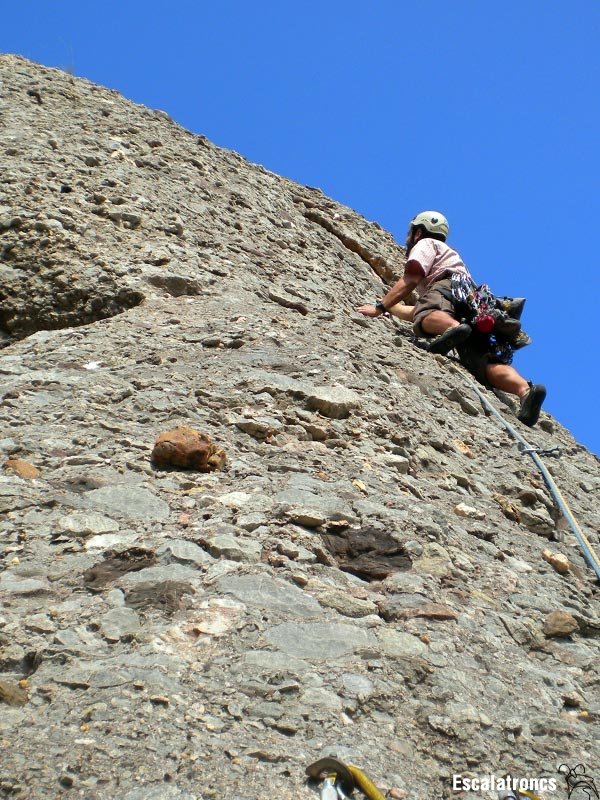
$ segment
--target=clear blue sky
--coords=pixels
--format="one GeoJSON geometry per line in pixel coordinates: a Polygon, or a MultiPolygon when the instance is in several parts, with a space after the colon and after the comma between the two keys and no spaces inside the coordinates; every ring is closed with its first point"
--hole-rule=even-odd
{"type": "Polygon", "coordinates": [[[119,90],[130,99],[167,111],[181,124],[287,177],[314,186],[383,225],[403,243],[408,220],[420,209],[441,209],[451,221],[451,239],[478,280],[490,283],[497,292],[528,297],[524,322],[535,343],[517,355],[514,363],[526,376],[549,387],[546,408],[584,444],[600,454],[598,350],[600,283],[597,247],[600,218],[600,2],[596,0],[505,0],[501,3],[465,0],[424,4],[402,0],[306,0],[302,2],[222,0],[217,2],[137,0],[21,0],[3,7],[0,48],[119,90]]]}

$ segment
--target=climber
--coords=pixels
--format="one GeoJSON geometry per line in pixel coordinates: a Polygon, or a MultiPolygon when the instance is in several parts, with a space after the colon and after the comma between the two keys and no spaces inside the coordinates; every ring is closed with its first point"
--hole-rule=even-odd
{"type": "Polygon", "coordinates": [[[445,355],[456,348],[461,362],[481,383],[518,396],[520,403],[516,418],[529,427],[536,424],[547,391],[544,386],[526,381],[510,364],[513,349],[506,341],[507,335],[492,335],[494,320],[490,314],[481,314],[482,328],[461,319],[466,318],[474,323],[474,314],[464,314],[478,305],[485,311],[493,297],[487,287],[478,287],[484,291],[478,296],[477,288],[460,255],[445,243],[450,229],[446,218],[438,212],[426,211],[416,215],[411,221],[407,235],[406,250],[407,261],[404,274],[379,301],[372,305],[362,305],[356,310],[369,318],[381,316],[415,291],[418,297],[413,314],[413,330],[417,336],[436,337],[429,347],[429,352],[445,355]]]}

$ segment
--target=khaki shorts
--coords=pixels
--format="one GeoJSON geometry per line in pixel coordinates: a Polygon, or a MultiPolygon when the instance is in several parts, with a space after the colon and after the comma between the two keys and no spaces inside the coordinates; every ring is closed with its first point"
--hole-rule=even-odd
{"type": "Polygon", "coordinates": [[[451,277],[449,276],[433,283],[429,288],[418,300],[416,304],[413,319],[413,330],[416,335],[420,337],[426,337],[429,335],[423,331],[421,327],[422,320],[431,312],[437,310],[443,311],[456,319],[455,309],[453,304],[440,290],[451,293],[451,277]]]}

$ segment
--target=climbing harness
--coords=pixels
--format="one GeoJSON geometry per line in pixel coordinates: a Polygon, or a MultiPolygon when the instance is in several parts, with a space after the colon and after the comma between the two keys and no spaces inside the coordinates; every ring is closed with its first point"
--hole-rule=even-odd
{"type": "MultiPolygon", "coordinates": [[[[499,309],[497,299],[487,284],[476,285],[474,281],[469,276],[459,273],[454,273],[451,278],[451,299],[464,314],[465,318],[479,334],[487,339],[486,350],[490,353],[500,362],[506,364],[512,363],[515,348],[514,343],[502,336],[497,336],[500,324],[508,319],[506,312],[499,309]]],[[[520,324],[513,320],[518,327],[520,332],[520,324]]]]}
{"type": "Polygon", "coordinates": [[[511,424],[507,422],[497,409],[493,406],[472,380],[464,376],[466,383],[477,395],[483,406],[498,419],[509,433],[518,443],[519,450],[524,454],[529,454],[540,471],[545,481],[575,537],[585,560],[595,573],[598,580],[600,580],[600,559],[587,538],[580,528],[560,491],[540,457],[542,455],[557,455],[557,447],[546,450],[540,450],[530,445],[524,438],[511,424]]]}
{"type": "Polygon", "coordinates": [[[495,308],[496,298],[487,284],[476,285],[472,279],[462,273],[454,273],[451,278],[452,295],[456,302],[465,306],[469,309],[475,325],[482,333],[489,333],[494,327],[494,318],[491,313],[495,308]]]}

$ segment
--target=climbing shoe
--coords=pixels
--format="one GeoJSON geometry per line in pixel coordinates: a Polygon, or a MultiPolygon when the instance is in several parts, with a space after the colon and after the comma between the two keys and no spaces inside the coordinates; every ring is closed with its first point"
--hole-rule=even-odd
{"type": "Polygon", "coordinates": [[[546,389],[543,385],[530,383],[529,391],[521,397],[519,410],[516,417],[525,425],[532,427],[537,423],[542,405],[546,396],[546,389]]]}
{"type": "Polygon", "coordinates": [[[446,331],[434,340],[429,346],[429,353],[445,355],[449,353],[452,349],[466,341],[472,333],[471,327],[467,324],[463,323],[446,331]]]}

